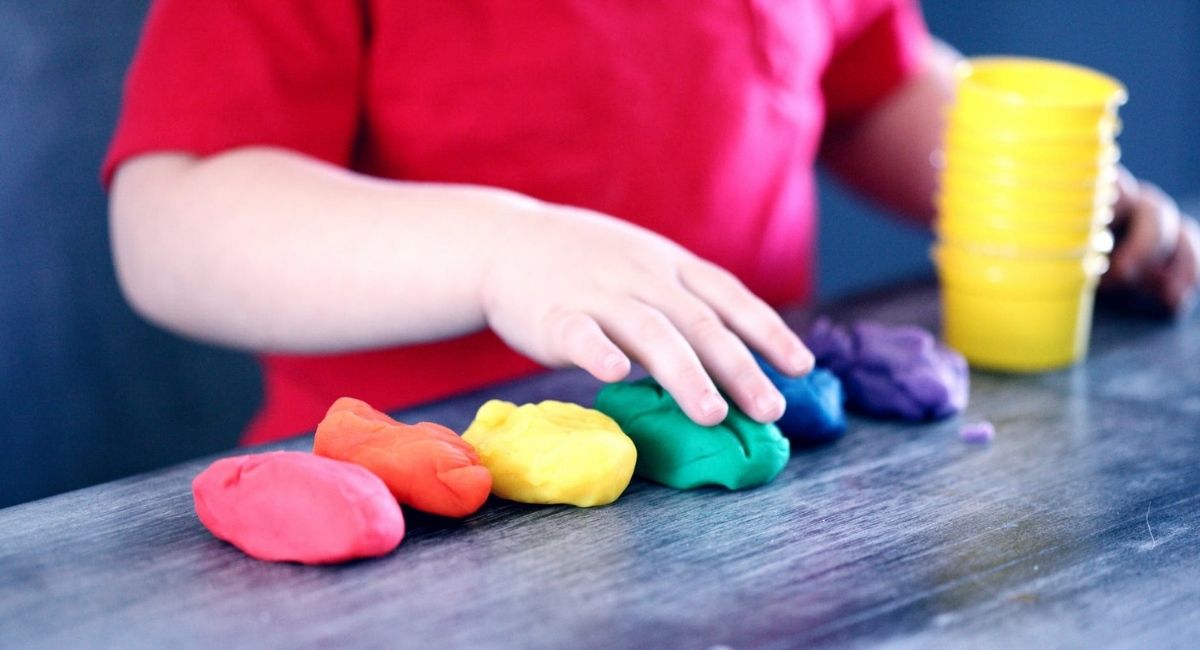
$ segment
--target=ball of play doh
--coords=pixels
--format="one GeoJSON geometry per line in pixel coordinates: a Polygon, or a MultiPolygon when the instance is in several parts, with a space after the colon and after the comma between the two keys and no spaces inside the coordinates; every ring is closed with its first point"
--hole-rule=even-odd
{"type": "Polygon", "coordinates": [[[785,412],[775,424],[785,436],[794,441],[807,444],[817,444],[832,441],[842,436],[846,429],[846,418],[844,406],[844,394],[840,380],[831,372],[822,368],[815,368],[803,377],[792,377],[781,373],[762,358],[757,357],[760,366],[785,399],[786,405],[785,412]]]}
{"type": "Polygon", "coordinates": [[[215,462],[195,478],[192,484],[195,510],[202,524],[217,538],[227,541],[250,556],[261,560],[324,564],[387,554],[399,544],[406,530],[400,507],[381,480],[362,467],[301,452],[273,452],[227,458],[215,462]]]}
{"type": "Polygon", "coordinates": [[[569,504],[585,507],[608,504],[617,499],[629,485],[637,458],[636,447],[611,418],[595,410],[564,402],[550,401],[519,406],[502,400],[490,400],[483,405],[463,437],[474,446],[493,477],[492,492],[500,497],[519,502],[539,504],[569,504]]]}
{"type": "Polygon", "coordinates": [[[440,425],[424,422],[414,425],[400,423],[362,401],[350,398],[340,398],[332,406],[316,430],[313,452],[318,455],[354,463],[366,468],[381,478],[399,502],[425,512],[450,517],[463,517],[477,511],[486,500],[493,480],[471,445],[452,431],[440,425]]]}
{"type": "Polygon", "coordinates": [[[784,467],[789,457],[790,445],[775,425],[758,423],[735,408],[730,409],[728,417],[719,425],[706,427],[694,423],[679,407],[672,397],[653,379],[647,378],[631,383],[617,383],[606,386],[597,396],[596,408],[613,418],[634,442],[638,455],[635,473],[640,477],[679,489],[688,489],[708,485],[720,485],[732,490],[754,487],[772,481],[784,467]]]}
{"type": "Polygon", "coordinates": [[[991,442],[995,435],[995,429],[993,424],[987,420],[963,425],[959,430],[960,439],[965,442],[979,444],[985,444],[991,442]]]}
{"type": "Polygon", "coordinates": [[[966,361],[961,355],[941,344],[927,330],[914,326],[894,326],[866,321],[856,322],[848,328],[834,324],[827,319],[819,319],[812,327],[805,341],[816,358],[817,366],[830,368],[843,383],[848,408],[875,416],[917,421],[943,418],[961,411],[966,406],[969,389],[969,377],[966,361]]]}

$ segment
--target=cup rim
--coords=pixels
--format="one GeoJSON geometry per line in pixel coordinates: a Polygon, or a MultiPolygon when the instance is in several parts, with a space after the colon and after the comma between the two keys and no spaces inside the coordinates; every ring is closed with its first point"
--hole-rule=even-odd
{"type": "Polygon", "coordinates": [[[1083,160],[1058,159],[994,148],[966,146],[952,146],[948,144],[941,149],[940,164],[941,168],[948,168],[953,160],[969,161],[967,165],[997,168],[1038,168],[1049,172],[1067,170],[1063,173],[1102,173],[1110,169],[1115,169],[1121,159],[1121,149],[1114,144],[1083,160]]]}
{"type": "Polygon", "coordinates": [[[1025,137],[1045,137],[1060,139],[1066,136],[1077,137],[1116,138],[1123,130],[1124,122],[1117,114],[1106,112],[1098,116],[1080,116],[1065,112],[1054,112],[1050,109],[1041,109],[1036,113],[1032,108],[980,105],[978,100],[973,100],[960,94],[949,108],[943,110],[947,126],[975,130],[996,130],[1025,137]]]}
{"type": "Polygon", "coordinates": [[[963,183],[959,181],[947,182],[943,176],[936,199],[936,205],[953,203],[987,205],[1009,212],[1051,212],[1065,215],[1073,213],[1079,215],[1093,213],[1115,205],[1116,191],[1106,192],[1091,196],[1085,193],[1057,190],[1030,191],[1017,186],[982,183],[963,183]]]}
{"type": "Polygon", "coordinates": [[[1082,231],[1087,229],[1111,224],[1114,218],[1113,211],[1109,208],[1092,208],[1085,210],[1062,210],[1029,204],[1013,204],[978,201],[976,206],[964,205],[965,201],[955,198],[945,199],[939,196],[935,203],[936,217],[942,219],[985,221],[1017,227],[1059,231],[1066,230],[1082,231]]]}
{"type": "Polygon", "coordinates": [[[1087,275],[1101,275],[1109,268],[1109,259],[1107,254],[1097,251],[1087,250],[1081,253],[1033,253],[1028,251],[1017,254],[991,249],[984,250],[958,243],[950,243],[944,240],[937,240],[930,246],[930,256],[939,267],[944,263],[941,258],[947,255],[965,255],[972,258],[981,265],[1007,265],[1020,264],[1020,272],[1031,273],[1035,271],[1032,265],[1063,266],[1087,275]]]}
{"type": "Polygon", "coordinates": [[[1001,105],[1019,108],[1060,108],[1069,109],[1102,106],[1115,108],[1125,104],[1128,99],[1128,92],[1125,86],[1115,77],[1082,65],[1062,61],[1033,57],[990,55],[967,58],[956,64],[955,74],[959,89],[965,88],[1001,105]],[[1105,98],[1100,100],[1087,98],[1065,99],[1061,97],[1045,98],[1023,94],[1015,90],[988,84],[980,75],[999,69],[1024,65],[1026,75],[1036,72],[1043,74],[1052,73],[1062,75],[1063,79],[1079,79],[1096,87],[1106,89],[1105,98]]]}
{"type": "Polygon", "coordinates": [[[1032,171],[1020,172],[1018,167],[1012,170],[995,170],[981,169],[970,163],[952,165],[948,162],[941,172],[942,183],[948,180],[959,182],[966,181],[970,186],[983,185],[994,185],[1007,189],[1016,189],[1023,192],[1034,191],[1059,192],[1086,195],[1103,192],[1118,180],[1117,168],[1107,168],[1095,174],[1086,174],[1074,177],[1065,174],[1061,176],[1040,176],[1032,171]]]}
{"type": "Polygon", "coordinates": [[[968,228],[977,224],[984,228],[1003,230],[1008,229],[1033,230],[1058,234],[1069,232],[1080,234],[1095,231],[1100,228],[1106,228],[1113,220],[1112,210],[1095,211],[1085,218],[1080,216],[1060,215],[1042,212],[1040,216],[1016,216],[995,211],[973,209],[938,203],[935,221],[962,225],[968,228]]]}
{"type": "Polygon", "coordinates": [[[1059,131],[1043,129],[1016,129],[994,124],[987,125],[963,123],[960,119],[946,123],[946,133],[947,141],[979,143],[979,147],[1007,147],[1011,148],[1032,147],[1074,148],[1099,151],[1116,143],[1122,127],[1118,126],[1111,131],[1059,131]]]}
{"type": "Polygon", "coordinates": [[[1070,238],[1072,243],[1058,243],[1047,241],[1038,241],[1036,235],[1040,231],[1027,229],[986,228],[997,232],[988,233],[970,232],[970,226],[959,228],[952,225],[948,228],[943,220],[939,219],[934,227],[939,242],[955,247],[977,250],[986,255],[993,254],[1003,257],[1020,258],[1029,256],[1038,257],[1044,256],[1083,257],[1090,253],[1111,254],[1116,242],[1107,227],[1094,232],[1088,231],[1076,239],[1070,238]],[[1005,230],[1016,231],[1008,234],[1001,234],[1005,230]]]}
{"type": "Polygon", "coordinates": [[[939,270],[939,289],[943,292],[952,292],[979,298],[999,299],[1007,301],[1026,302],[1039,302],[1077,299],[1087,293],[1094,291],[1099,282],[1099,276],[1082,277],[1076,281],[1057,285],[1049,284],[992,283],[963,281],[957,278],[948,277],[939,270]]]}
{"type": "Polygon", "coordinates": [[[969,196],[987,196],[998,193],[1008,196],[1028,197],[1032,196],[1043,197],[1049,196],[1048,201],[1078,203],[1082,205],[1108,205],[1110,200],[1115,198],[1117,192],[1115,187],[1116,175],[1108,179],[1097,178],[1095,183],[1073,185],[1060,183],[1030,182],[1019,179],[1005,178],[1003,174],[988,175],[947,168],[938,175],[939,189],[954,188],[957,193],[969,196]]]}

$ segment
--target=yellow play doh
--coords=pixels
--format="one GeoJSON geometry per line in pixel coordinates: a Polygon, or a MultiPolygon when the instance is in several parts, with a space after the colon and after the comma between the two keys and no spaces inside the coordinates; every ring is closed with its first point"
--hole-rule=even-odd
{"type": "Polygon", "coordinates": [[[608,504],[617,499],[629,484],[636,463],[637,453],[632,441],[611,418],[598,411],[559,401],[547,401],[519,406],[502,400],[490,400],[481,407],[463,438],[472,445],[493,477],[493,494],[514,501],[537,504],[569,504],[585,507],[608,504]]]}

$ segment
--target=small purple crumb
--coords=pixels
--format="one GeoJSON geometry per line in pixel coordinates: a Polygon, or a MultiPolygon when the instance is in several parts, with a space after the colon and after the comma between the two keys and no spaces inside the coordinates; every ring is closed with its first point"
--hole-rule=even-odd
{"type": "Polygon", "coordinates": [[[961,440],[968,443],[988,443],[994,438],[995,432],[994,425],[990,422],[984,420],[979,422],[966,424],[961,427],[959,435],[961,440]]]}

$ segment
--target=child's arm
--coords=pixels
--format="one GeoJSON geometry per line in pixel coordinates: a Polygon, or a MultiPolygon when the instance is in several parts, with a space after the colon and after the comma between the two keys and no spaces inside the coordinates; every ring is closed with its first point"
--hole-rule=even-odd
{"type": "MultiPolygon", "coordinates": [[[[898,212],[928,224],[933,218],[937,171],[931,161],[939,149],[945,108],[953,99],[953,68],[961,57],[945,44],[933,42],[926,53],[924,71],[914,76],[869,113],[849,123],[832,125],[823,143],[822,158],[841,177],[868,196],[898,212]]],[[[1200,282],[1200,227],[1194,219],[1181,215],[1171,198],[1154,186],[1137,180],[1123,168],[1113,224],[1125,232],[1112,256],[1112,270],[1105,277],[1105,287],[1131,289],[1159,302],[1173,313],[1187,313],[1194,303],[1200,282]]]]}
{"type": "Polygon", "coordinates": [[[856,190],[900,214],[926,225],[932,221],[938,177],[933,161],[941,146],[945,107],[954,99],[953,67],[960,59],[959,53],[942,43],[932,40],[923,57],[923,68],[871,110],[853,120],[831,124],[822,143],[821,157],[823,162],[856,190]]]}
{"type": "Polygon", "coordinates": [[[544,203],[507,191],[471,186],[393,182],[366,177],[281,149],[242,148],[200,159],[184,154],[147,154],[121,165],[114,182],[110,207],[115,258],[120,282],[132,305],[149,319],[194,337],[253,350],[328,352],[432,341],[490,326],[514,348],[547,365],[576,364],[602,380],[617,381],[629,371],[631,357],[641,362],[675,396],[692,419],[705,425],[722,421],[727,409],[709,375],[753,418],[769,422],[783,413],[783,399],[758,368],[743,340],[792,375],[808,371],[813,357],[776,314],[726,272],[653,233],[595,212],[544,203]]]}

